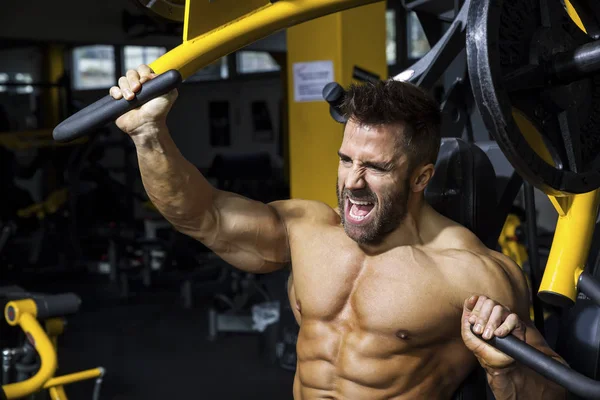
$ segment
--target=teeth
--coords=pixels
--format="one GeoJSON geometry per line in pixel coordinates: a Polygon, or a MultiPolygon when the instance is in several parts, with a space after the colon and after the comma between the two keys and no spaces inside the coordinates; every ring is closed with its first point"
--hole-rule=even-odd
{"type": "Polygon", "coordinates": [[[351,203],[357,205],[370,205],[374,203],[361,201],[356,201],[349,198],[348,198],[351,203]]]}

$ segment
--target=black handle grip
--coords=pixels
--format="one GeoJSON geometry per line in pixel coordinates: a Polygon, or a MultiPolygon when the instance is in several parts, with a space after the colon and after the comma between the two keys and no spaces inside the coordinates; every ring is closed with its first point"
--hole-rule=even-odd
{"type": "Polygon", "coordinates": [[[38,310],[37,317],[39,319],[44,319],[63,316],[76,313],[78,311],[81,304],[81,299],[75,293],[64,293],[66,294],[50,295],[46,295],[32,298],[36,304],[38,310]]]}
{"type": "Polygon", "coordinates": [[[330,114],[334,120],[340,123],[345,123],[346,119],[343,114],[341,108],[344,98],[345,94],[345,90],[341,85],[336,82],[330,82],[323,88],[322,95],[324,99],[329,103],[330,107],[330,114]]]}
{"type": "Polygon", "coordinates": [[[495,337],[486,342],[514,359],[518,362],[532,369],[541,375],[565,388],[570,392],[586,399],[600,399],[600,382],[594,380],[577,372],[543,353],[515,337],[511,335],[503,338],[495,337]]]}
{"type": "Polygon", "coordinates": [[[142,89],[138,92],[133,100],[129,101],[123,98],[119,100],[115,100],[112,96],[108,95],[76,113],[71,116],[62,122],[54,129],[53,134],[54,139],[59,142],[66,142],[71,141],[86,135],[103,126],[115,120],[120,116],[131,110],[141,106],[151,100],[167,93],[178,86],[182,81],[182,77],[178,70],[170,70],[163,73],[151,80],[143,84],[142,89]]]}

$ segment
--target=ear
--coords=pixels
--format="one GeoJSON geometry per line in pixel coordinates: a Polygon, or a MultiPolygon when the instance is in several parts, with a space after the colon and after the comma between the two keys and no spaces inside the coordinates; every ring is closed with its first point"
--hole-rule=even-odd
{"type": "Polygon", "coordinates": [[[427,164],[416,168],[412,175],[411,182],[411,190],[414,192],[423,192],[435,173],[435,168],[433,164],[427,164]]]}

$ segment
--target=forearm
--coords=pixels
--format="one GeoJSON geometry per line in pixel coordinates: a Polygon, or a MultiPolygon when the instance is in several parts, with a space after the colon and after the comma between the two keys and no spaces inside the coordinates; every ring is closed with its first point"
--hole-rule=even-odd
{"type": "Polygon", "coordinates": [[[143,132],[132,137],[136,147],[138,160],[142,181],[149,198],[163,216],[179,231],[197,237],[202,235],[202,231],[206,231],[212,220],[209,212],[213,203],[214,188],[202,175],[195,166],[185,159],[173,141],[165,124],[144,127],[143,132]]]}
{"type": "Polygon", "coordinates": [[[537,399],[552,400],[567,399],[567,393],[565,389],[528,368],[519,364],[507,370],[493,371],[488,370],[487,375],[488,383],[496,399],[496,400],[537,399]]]}

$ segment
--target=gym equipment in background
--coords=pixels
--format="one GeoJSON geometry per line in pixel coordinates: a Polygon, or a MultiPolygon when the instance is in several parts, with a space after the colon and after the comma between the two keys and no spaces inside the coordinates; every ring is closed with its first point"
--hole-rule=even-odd
{"type": "Polygon", "coordinates": [[[7,400],[22,398],[46,389],[53,400],[67,400],[67,396],[63,386],[89,379],[96,379],[92,399],[98,400],[100,395],[100,389],[105,370],[101,367],[77,372],[61,376],[54,376],[57,366],[56,339],[63,331],[64,325],[63,317],[77,312],[81,304],[80,298],[72,293],[52,295],[46,295],[35,293],[29,293],[18,287],[0,287],[0,296],[8,300],[4,310],[5,321],[12,327],[19,326],[25,335],[22,346],[2,349],[2,373],[1,390],[7,400]],[[17,375],[12,377],[14,369],[17,375]],[[44,328],[39,322],[44,321],[44,328]]]}

